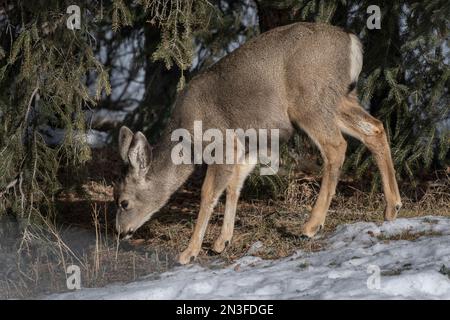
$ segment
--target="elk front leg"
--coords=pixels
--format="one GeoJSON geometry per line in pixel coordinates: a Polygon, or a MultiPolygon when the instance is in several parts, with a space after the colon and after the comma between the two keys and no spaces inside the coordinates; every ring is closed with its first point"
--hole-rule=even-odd
{"type": "Polygon", "coordinates": [[[245,164],[241,165],[237,165],[234,167],[233,174],[227,187],[226,194],[226,203],[224,217],[220,235],[215,242],[213,246],[213,250],[218,253],[221,253],[230,242],[232,238],[234,229],[236,210],[239,197],[241,189],[247,177],[251,172],[255,166],[254,164],[245,164]]]}
{"type": "Polygon", "coordinates": [[[188,247],[179,255],[179,263],[186,264],[193,261],[197,256],[199,254],[208,223],[214,208],[218,200],[228,183],[232,174],[232,167],[225,165],[209,165],[207,171],[206,176],[202,186],[200,210],[193,234],[191,238],[188,247]]]}

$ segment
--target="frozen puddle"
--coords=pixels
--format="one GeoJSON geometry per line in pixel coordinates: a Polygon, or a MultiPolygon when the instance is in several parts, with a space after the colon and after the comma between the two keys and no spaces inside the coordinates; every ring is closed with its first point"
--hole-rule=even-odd
{"type": "Polygon", "coordinates": [[[410,219],[398,219],[394,222],[387,222],[378,227],[375,223],[363,222],[340,226],[327,240],[328,246],[326,250],[310,253],[299,251],[291,257],[270,261],[250,256],[239,259],[234,265],[221,269],[206,269],[196,265],[176,268],[172,271],[161,274],[157,280],[143,280],[133,283],[111,285],[105,288],[87,289],[48,296],[49,299],[347,299],[450,299],[450,218],[429,216],[410,219]],[[413,240],[387,240],[406,233],[413,235],[413,240]]]}

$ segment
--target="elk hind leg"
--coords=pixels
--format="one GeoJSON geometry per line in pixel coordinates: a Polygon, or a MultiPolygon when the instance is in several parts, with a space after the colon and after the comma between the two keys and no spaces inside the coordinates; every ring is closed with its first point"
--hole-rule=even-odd
{"type": "Polygon", "coordinates": [[[338,112],[339,126],[343,132],[352,136],[358,139],[365,144],[372,153],[379,169],[382,180],[384,195],[385,193],[386,205],[384,216],[385,220],[394,220],[402,205],[389,146],[386,134],[382,122],[373,117],[360,106],[354,93],[342,99],[338,107],[338,112]]]}
{"type": "Polygon", "coordinates": [[[318,121],[314,121],[300,124],[301,127],[317,145],[321,152],[323,160],[323,175],[319,194],[308,221],[304,225],[302,231],[302,236],[310,238],[323,228],[327,212],[334,195],[339,176],[340,170],[344,161],[347,144],[335,122],[331,119],[324,121],[318,117],[318,121]]]}

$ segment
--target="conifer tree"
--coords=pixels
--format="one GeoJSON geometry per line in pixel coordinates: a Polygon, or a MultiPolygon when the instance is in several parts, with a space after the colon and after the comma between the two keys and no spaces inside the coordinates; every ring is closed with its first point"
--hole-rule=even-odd
{"type": "MultiPolygon", "coordinates": [[[[8,210],[25,219],[43,211],[51,212],[54,195],[60,188],[57,177],[62,168],[75,168],[91,157],[85,134],[87,127],[86,112],[100,106],[118,110],[128,108],[129,104],[115,104],[110,93],[119,86],[111,83],[111,76],[117,67],[113,61],[123,46],[129,46],[135,52],[129,79],[145,68],[146,94],[126,120],[132,126],[146,132],[152,140],[157,138],[171,112],[171,106],[177,90],[194,74],[204,69],[258,33],[296,21],[317,21],[340,26],[357,34],[365,45],[364,64],[358,89],[361,102],[372,114],[383,121],[387,130],[398,175],[413,182],[427,175],[434,170],[448,166],[450,137],[449,130],[449,26],[450,6],[447,0],[414,1],[322,0],[209,0],[139,0],[131,2],[123,0],[93,0],[81,1],[57,0],[41,1],[7,0],[0,5],[0,215],[8,210]],[[366,23],[368,5],[378,5],[381,10],[381,29],[369,30],[366,23]],[[77,2],[81,10],[80,29],[69,30],[67,8],[77,2]],[[250,17],[257,17],[257,21],[248,21],[250,17]],[[61,138],[54,140],[55,133],[61,138]]],[[[346,169],[361,176],[373,168],[372,159],[364,146],[351,143],[346,169]]]]}

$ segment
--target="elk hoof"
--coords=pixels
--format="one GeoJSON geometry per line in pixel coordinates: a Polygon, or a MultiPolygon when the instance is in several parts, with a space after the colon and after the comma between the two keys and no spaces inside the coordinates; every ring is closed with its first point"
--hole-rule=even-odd
{"type": "Polygon", "coordinates": [[[306,240],[304,241],[308,240],[310,240],[313,238],[309,236],[304,234],[301,234],[299,237],[300,240],[306,240]]]}
{"type": "Polygon", "coordinates": [[[179,264],[184,265],[191,263],[193,263],[197,256],[198,255],[194,253],[188,249],[187,249],[182,253],[181,253],[178,259],[179,264]]]}
{"type": "Polygon", "coordinates": [[[230,242],[229,240],[225,240],[225,241],[220,238],[218,238],[215,242],[213,246],[213,249],[215,252],[220,254],[221,253],[225,250],[225,248],[229,246],[230,242]]]}
{"type": "Polygon", "coordinates": [[[303,227],[303,229],[300,236],[301,239],[311,239],[319,232],[323,229],[323,224],[321,224],[314,226],[310,227],[307,222],[307,224],[303,227]]]}

